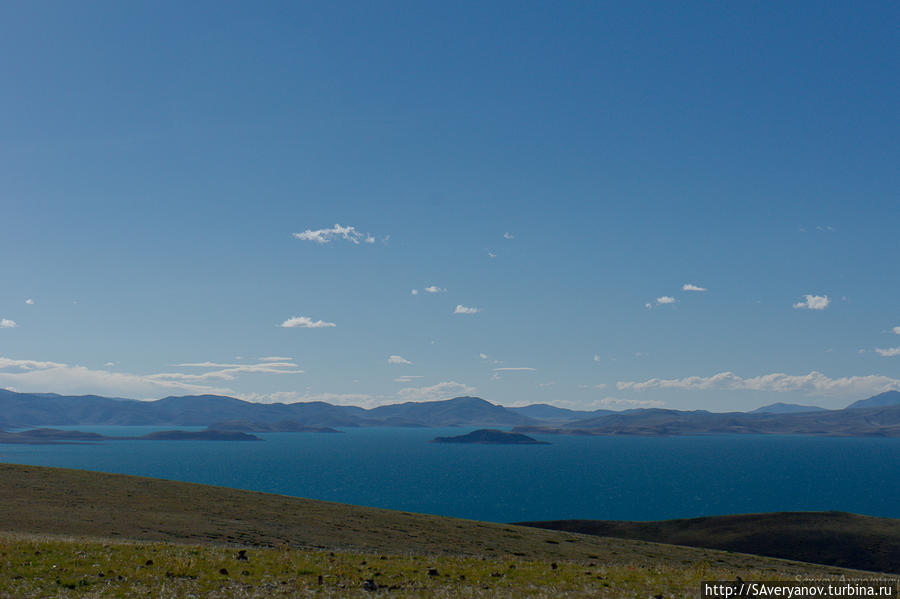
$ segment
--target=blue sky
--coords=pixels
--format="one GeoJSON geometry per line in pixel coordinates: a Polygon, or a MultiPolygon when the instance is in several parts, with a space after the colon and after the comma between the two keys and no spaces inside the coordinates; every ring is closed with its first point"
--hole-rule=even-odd
{"type": "Polygon", "coordinates": [[[321,400],[366,405],[474,394],[504,406],[543,402],[584,409],[655,406],[726,411],[785,401],[835,407],[900,385],[900,203],[898,199],[898,9],[895,3],[692,4],[650,3],[377,3],[372,4],[31,2],[0,5],[0,206],[2,210],[0,310],[0,388],[145,398],[214,391],[261,402],[321,400]]]}

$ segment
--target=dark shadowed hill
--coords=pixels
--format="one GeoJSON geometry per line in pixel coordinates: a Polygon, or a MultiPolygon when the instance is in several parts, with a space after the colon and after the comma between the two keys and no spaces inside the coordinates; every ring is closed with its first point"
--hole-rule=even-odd
{"type": "Polygon", "coordinates": [[[780,513],[722,516],[650,522],[628,522],[589,520],[569,520],[519,523],[524,525],[556,530],[697,547],[713,548],[837,566],[892,573],[900,573],[900,520],[870,517],[840,512],[787,512],[780,513]]]}

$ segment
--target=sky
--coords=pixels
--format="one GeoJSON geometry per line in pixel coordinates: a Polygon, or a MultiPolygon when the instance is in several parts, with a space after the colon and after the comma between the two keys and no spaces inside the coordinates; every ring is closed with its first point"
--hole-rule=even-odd
{"type": "Polygon", "coordinates": [[[0,387],[23,391],[154,399],[170,395],[218,393],[261,402],[325,401],[365,406],[473,395],[507,406],[546,403],[577,409],[657,407],[719,411],[745,410],[780,401],[836,408],[900,385],[900,236],[897,3],[381,2],[377,3],[39,2],[0,3],[0,387]]]}

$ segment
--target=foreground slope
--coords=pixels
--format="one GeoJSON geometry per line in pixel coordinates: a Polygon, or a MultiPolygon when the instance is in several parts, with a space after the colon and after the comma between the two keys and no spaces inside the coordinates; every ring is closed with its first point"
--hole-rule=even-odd
{"type": "Polygon", "coordinates": [[[193,484],[63,469],[0,464],[0,596],[26,599],[41,597],[284,597],[470,597],[501,598],[696,597],[702,580],[783,580],[799,578],[828,579],[866,577],[863,572],[725,552],[382,510],[193,484]]]}
{"type": "Polygon", "coordinates": [[[0,532],[65,535],[186,543],[235,544],[245,546],[283,546],[397,554],[493,556],[551,560],[601,561],[649,566],[668,562],[692,566],[712,562],[737,571],[748,568],[772,568],[774,563],[787,573],[812,572],[826,574],[828,568],[702,549],[669,546],[624,539],[612,540],[593,536],[355,506],[211,486],[66,469],[0,464],[0,532]]]}

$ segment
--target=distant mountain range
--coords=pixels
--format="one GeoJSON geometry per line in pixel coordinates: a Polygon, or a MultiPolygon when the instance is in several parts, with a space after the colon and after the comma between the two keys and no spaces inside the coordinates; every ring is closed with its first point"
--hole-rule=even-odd
{"type": "Polygon", "coordinates": [[[658,409],[576,411],[543,404],[508,409],[476,397],[459,397],[442,401],[401,403],[368,409],[317,402],[302,402],[290,404],[258,404],[229,397],[212,395],[168,397],[153,402],[95,396],[66,396],[54,394],[31,394],[0,390],[0,430],[52,425],[114,425],[203,426],[214,428],[216,423],[228,423],[231,430],[308,430],[314,427],[360,427],[383,426],[410,427],[513,427],[517,432],[596,435],[687,435],[713,433],[754,433],[847,436],[900,436],[900,391],[889,391],[854,403],[842,410],[826,410],[821,407],[774,404],[749,412],[720,413],[658,409]]]}

